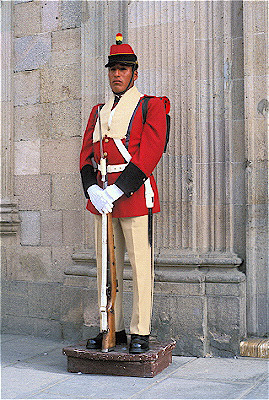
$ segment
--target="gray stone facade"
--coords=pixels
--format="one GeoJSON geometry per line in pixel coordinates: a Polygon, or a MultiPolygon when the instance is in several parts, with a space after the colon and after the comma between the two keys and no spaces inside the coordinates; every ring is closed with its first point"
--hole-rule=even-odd
{"type": "MultiPolygon", "coordinates": [[[[230,356],[238,353],[240,340],[252,336],[264,337],[268,334],[268,19],[268,4],[264,1],[154,1],[23,1],[1,2],[2,24],[2,181],[1,204],[2,282],[2,329],[7,332],[15,332],[76,340],[98,332],[98,320],[93,223],[93,218],[85,209],[85,201],[80,181],[79,156],[83,133],[92,106],[108,98],[109,88],[104,66],[110,47],[119,31],[138,54],[139,68],[138,89],[143,93],[168,96],[171,102],[171,137],[168,148],[155,172],[160,194],[162,211],[155,220],[155,289],[152,334],[160,339],[174,337],[177,341],[176,354],[230,356]]],[[[126,257],[125,289],[126,323],[128,327],[128,312],[131,308],[131,271],[126,257]]]]}

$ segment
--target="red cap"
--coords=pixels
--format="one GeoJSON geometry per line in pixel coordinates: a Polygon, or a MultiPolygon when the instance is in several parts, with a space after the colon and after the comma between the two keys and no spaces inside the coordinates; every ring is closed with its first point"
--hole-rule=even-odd
{"type": "Polygon", "coordinates": [[[123,34],[119,33],[116,36],[116,44],[111,46],[110,50],[110,54],[108,57],[108,62],[105,66],[105,67],[109,67],[118,63],[120,63],[130,65],[138,65],[137,61],[137,57],[134,52],[132,48],[129,44],[123,44],[122,41],[122,35],[123,34]]]}

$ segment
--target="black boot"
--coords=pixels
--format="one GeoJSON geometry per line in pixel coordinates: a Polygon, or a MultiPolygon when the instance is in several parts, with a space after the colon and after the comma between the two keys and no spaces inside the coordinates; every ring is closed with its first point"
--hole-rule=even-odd
{"type": "Polygon", "coordinates": [[[127,336],[125,330],[121,330],[123,331],[116,332],[116,345],[127,344],[127,336]]]}
{"type": "MultiPolygon", "coordinates": [[[[86,346],[86,348],[91,349],[100,349],[102,348],[102,344],[103,334],[101,331],[95,338],[92,338],[88,339],[86,346]]],[[[116,345],[125,344],[127,344],[127,336],[125,330],[121,330],[123,331],[116,332],[116,345]]]]}
{"type": "Polygon", "coordinates": [[[138,354],[143,353],[149,350],[149,335],[145,335],[131,334],[131,340],[129,349],[129,353],[134,354],[138,354]]]}

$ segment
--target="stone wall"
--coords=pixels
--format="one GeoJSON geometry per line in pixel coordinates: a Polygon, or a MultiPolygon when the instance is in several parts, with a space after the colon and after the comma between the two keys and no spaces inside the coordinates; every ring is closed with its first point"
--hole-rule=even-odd
{"type": "Polygon", "coordinates": [[[8,293],[3,298],[4,324],[10,329],[16,329],[37,334],[49,334],[61,336],[61,322],[65,301],[62,287],[65,267],[71,263],[71,256],[75,249],[83,245],[83,216],[85,203],[81,187],[79,168],[79,154],[81,143],[81,37],[82,3],[75,1],[16,1],[2,3],[2,14],[7,20],[4,29],[6,34],[5,45],[6,51],[10,51],[6,59],[11,61],[5,68],[8,79],[5,89],[9,94],[11,104],[8,117],[9,125],[4,133],[9,135],[11,143],[8,153],[8,169],[4,175],[13,175],[6,191],[6,204],[16,203],[16,217],[20,222],[18,234],[11,237],[3,232],[3,259],[5,267],[2,271],[7,282],[4,286],[8,293]]]}
{"type": "MultiPolygon", "coordinates": [[[[81,186],[78,161],[83,132],[91,107],[98,102],[107,99],[109,92],[104,66],[108,52],[117,32],[121,32],[138,54],[139,65],[138,89],[144,93],[169,96],[171,103],[171,137],[168,149],[155,172],[160,192],[162,212],[155,220],[155,290],[152,334],[161,339],[173,337],[177,340],[176,354],[229,356],[238,353],[240,340],[247,335],[264,336],[268,331],[266,314],[268,261],[268,94],[266,88],[268,69],[266,52],[268,48],[267,3],[263,2],[123,1],[23,1],[4,2],[1,6],[2,16],[3,79],[2,88],[2,157],[3,161],[1,206],[3,322],[2,327],[5,331],[76,339],[94,334],[98,329],[95,259],[92,216],[85,209],[85,201],[81,186]]],[[[131,273],[126,256],[125,290],[126,326],[129,322],[128,310],[131,306],[131,273]]]]}

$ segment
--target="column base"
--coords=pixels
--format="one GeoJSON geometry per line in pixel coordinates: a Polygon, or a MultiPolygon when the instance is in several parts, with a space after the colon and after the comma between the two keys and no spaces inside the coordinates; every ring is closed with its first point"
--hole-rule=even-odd
{"type": "MultiPolygon", "coordinates": [[[[154,302],[151,334],[161,341],[165,341],[172,337],[177,342],[174,354],[186,356],[196,356],[201,357],[208,356],[231,357],[240,354],[240,343],[246,335],[246,294],[245,275],[237,269],[242,260],[234,254],[216,253],[203,255],[166,254],[165,258],[163,253],[156,256],[155,269],[154,302]]],[[[77,263],[65,270],[68,279],[74,280],[79,276],[85,276],[89,278],[88,287],[83,287],[84,309],[84,325],[93,327],[98,315],[95,260],[93,252],[84,251],[73,255],[73,260],[77,263]]],[[[128,332],[132,307],[132,272],[127,258],[124,276],[124,296],[125,326],[128,332]]]]}
{"type": "Polygon", "coordinates": [[[16,235],[18,231],[20,224],[20,220],[19,215],[16,204],[11,202],[9,199],[1,199],[0,208],[0,235],[3,236],[16,235]]]}

